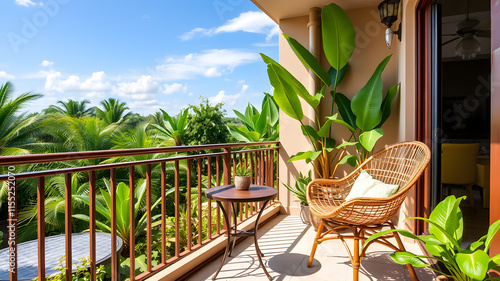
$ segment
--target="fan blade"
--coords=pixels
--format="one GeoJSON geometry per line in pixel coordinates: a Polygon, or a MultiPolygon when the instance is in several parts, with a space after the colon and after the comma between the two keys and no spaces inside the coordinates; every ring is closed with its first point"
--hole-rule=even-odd
{"type": "Polygon", "coordinates": [[[481,22],[472,28],[474,30],[490,30],[491,28],[491,21],[492,20],[488,19],[481,22]]]}
{"type": "Polygon", "coordinates": [[[461,38],[462,37],[456,37],[456,38],[449,40],[441,44],[443,45],[440,46],[443,46],[455,41],[461,38]]]}
{"type": "Polygon", "coordinates": [[[490,38],[491,38],[491,31],[489,30],[480,30],[475,32],[475,36],[479,37],[490,38]]]}

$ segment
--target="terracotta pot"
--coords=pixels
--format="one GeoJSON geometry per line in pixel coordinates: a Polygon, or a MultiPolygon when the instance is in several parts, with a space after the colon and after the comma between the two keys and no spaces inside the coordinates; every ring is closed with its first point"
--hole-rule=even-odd
{"type": "Polygon", "coordinates": [[[311,224],[310,215],[310,210],[308,205],[305,205],[301,203],[300,206],[300,217],[303,223],[308,225],[311,224]]]}
{"type": "Polygon", "coordinates": [[[235,178],[234,180],[236,189],[241,190],[248,190],[251,182],[251,177],[249,176],[235,176],[235,178]]]}

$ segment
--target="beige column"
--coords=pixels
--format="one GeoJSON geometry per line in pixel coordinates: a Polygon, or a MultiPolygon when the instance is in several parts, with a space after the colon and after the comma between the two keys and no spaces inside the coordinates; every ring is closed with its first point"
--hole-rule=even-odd
{"type": "MultiPolygon", "coordinates": [[[[321,46],[321,9],[317,7],[309,8],[309,21],[308,25],[309,37],[309,50],[314,57],[319,60],[320,56],[321,46]]],[[[313,95],[317,93],[320,89],[320,79],[312,72],[314,71],[309,70],[309,74],[308,91],[313,95]]],[[[313,107],[306,113],[309,120],[309,125],[313,127],[313,128],[317,128],[318,124],[316,124],[315,114],[313,107]]]]}

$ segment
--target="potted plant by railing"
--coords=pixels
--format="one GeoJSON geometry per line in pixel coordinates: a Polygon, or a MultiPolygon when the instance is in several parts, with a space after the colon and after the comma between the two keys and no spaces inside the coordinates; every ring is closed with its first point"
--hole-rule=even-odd
{"type": "Polygon", "coordinates": [[[373,240],[390,232],[397,232],[404,236],[423,242],[427,250],[432,256],[417,255],[407,252],[396,252],[389,255],[396,263],[403,264],[410,264],[415,267],[428,267],[442,275],[435,280],[475,281],[478,280],[500,280],[498,277],[487,277],[487,272],[492,269],[497,271],[500,270],[500,254],[490,258],[488,252],[494,237],[500,228],[500,219],[490,226],[486,235],[482,236],[479,240],[472,243],[464,249],[461,248],[461,244],[463,235],[463,218],[461,209],[459,207],[460,202],[467,197],[464,196],[457,199],[455,196],[451,195],[437,205],[428,218],[414,217],[407,219],[415,219],[422,220],[429,223],[429,235],[425,236],[417,236],[407,230],[391,229],[377,233],[371,236],[364,242],[364,248],[373,240]],[[442,272],[431,267],[424,259],[432,259],[441,263],[449,272],[449,274],[442,272]]]}
{"type": "Polygon", "coordinates": [[[300,202],[300,215],[302,222],[306,224],[310,224],[317,217],[311,217],[307,200],[307,188],[308,184],[312,181],[312,175],[310,170],[307,176],[305,176],[301,172],[299,178],[293,176],[295,180],[295,186],[293,187],[288,184],[284,183],[283,184],[289,191],[296,195],[297,199],[296,202],[300,202]]]}
{"type": "Polygon", "coordinates": [[[381,75],[391,56],[386,57],[378,66],[369,80],[354,96],[352,100],[337,92],[337,87],[348,71],[348,62],[356,47],[355,33],[352,23],[344,10],[335,4],[329,4],[323,8],[321,17],[323,46],[324,53],[330,65],[329,69],[325,70],[317,59],[304,47],[296,40],[284,34],[291,48],[304,66],[313,72],[321,80],[321,90],[316,93],[309,93],[306,87],[287,70],[277,62],[263,54],[260,54],[267,65],[267,70],[270,81],[274,89],[273,97],[283,112],[292,118],[300,122],[303,135],[314,145],[312,150],[300,152],[290,157],[289,161],[304,160],[308,163],[312,163],[315,171],[320,178],[333,178],[339,164],[347,163],[354,167],[364,161],[370,154],[378,140],[382,137],[384,133],[381,127],[390,115],[392,102],[398,91],[398,85],[391,86],[384,98],[381,75]],[[332,126],[334,123],[341,124],[351,132],[351,137],[345,142],[338,145],[333,136],[332,126]],[[303,124],[304,110],[299,97],[305,101],[304,105],[314,109],[317,128],[303,124]],[[327,94],[327,88],[332,98],[330,115],[322,118],[318,110],[319,106],[327,94]],[[355,148],[357,155],[351,155],[347,152],[346,148],[351,146],[355,148]],[[335,104],[339,112],[334,114],[335,104]]]}
{"type": "Polygon", "coordinates": [[[236,189],[241,190],[248,190],[251,182],[251,168],[249,167],[245,167],[241,164],[237,166],[235,173],[235,177],[234,181],[236,189]]]}

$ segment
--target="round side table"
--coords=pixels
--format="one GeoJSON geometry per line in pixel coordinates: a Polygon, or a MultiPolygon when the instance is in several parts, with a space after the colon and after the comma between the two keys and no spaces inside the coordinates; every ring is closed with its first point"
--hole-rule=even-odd
{"type": "Polygon", "coordinates": [[[257,234],[258,222],[268,202],[277,197],[277,189],[271,187],[259,185],[250,185],[249,190],[237,190],[234,185],[225,185],[211,188],[205,191],[207,198],[215,200],[220,207],[222,211],[226,225],[228,226],[228,237],[225,252],[220,265],[212,280],[215,280],[224,264],[226,257],[230,255],[234,247],[234,243],[237,237],[244,236],[253,236],[256,251],[259,263],[269,280],[272,280],[263,263],[261,258],[263,255],[258,245],[257,239],[258,235],[257,234]],[[237,230],[237,220],[235,203],[239,203],[262,202],[264,202],[259,212],[255,222],[254,228],[248,231],[237,230]],[[222,202],[226,202],[231,203],[234,215],[234,226],[230,227],[228,211],[226,211],[222,202]],[[231,237],[235,237],[232,244],[231,241],[231,237]]]}

